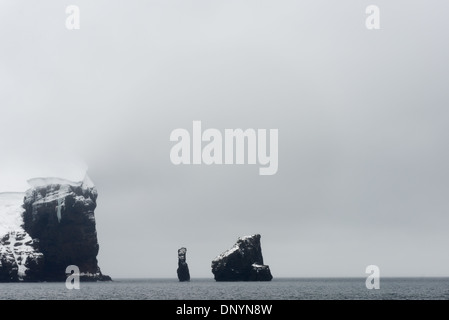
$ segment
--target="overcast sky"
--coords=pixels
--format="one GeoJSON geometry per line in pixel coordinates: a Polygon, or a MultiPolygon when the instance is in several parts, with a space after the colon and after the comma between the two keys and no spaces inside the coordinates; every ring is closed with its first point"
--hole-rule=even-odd
{"type": "Polygon", "coordinates": [[[100,245],[99,264],[103,272],[114,277],[176,277],[177,249],[185,245],[191,277],[214,277],[210,271],[211,259],[233,245],[238,236],[260,233],[265,263],[270,265],[274,277],[341,276],[365,276],[365,266],[375,263],[383,276],[449,276],[449,182],[449,62],[449,4],[445,1],[284,1],[248,0],[110,1],[0,1],[0,191],[26,190],[26,178],[59,174],[73,177],[79,168],[89,168],[89,175],[98,187],[97,228],[100,245]],[[279,129],[279,169],[277,175],[259,176],[257,165],[174,166],[170,160],[170,132],[178,127],[192,131],[192,120],[202,120],[203,129],[250,128],[279,129]],[[76,3],[81,9],[81,29],[69,31],[65,26],[65,7],[76,3]],[[380,6],[381,30],[365,29],[365,8],[372,3],[380,6]]]}

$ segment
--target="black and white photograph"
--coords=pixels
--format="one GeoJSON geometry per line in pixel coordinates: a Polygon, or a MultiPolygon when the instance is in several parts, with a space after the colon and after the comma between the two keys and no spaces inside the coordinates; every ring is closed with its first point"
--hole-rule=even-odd
{"type": "Polygon", "coordinates": [[[176,306],[163,312],[168,316],[270,315],[278,300],[449,300],[449,3],[445,1],[329,0],[121,0],[0,0],[0,300],[177,300],[176,306]],[[235,301],[215,308],[206,301],[235,301]]]}

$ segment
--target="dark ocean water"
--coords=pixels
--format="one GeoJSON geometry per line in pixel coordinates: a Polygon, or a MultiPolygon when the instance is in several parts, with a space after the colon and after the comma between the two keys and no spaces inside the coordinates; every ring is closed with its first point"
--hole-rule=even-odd
{"type": "Polygon", "coordinates": [[[80,290],[67,290],[64,283],[0,283],[0,299],[93,299],[112,300],[130,299],[207,300],[233,299],[240,300],[249,299],[260,300],[347,299],[442,299],[449,300],[449,278],[385,278],[381,279],[379,290],[368,290],[365,286],[365,278],[282,278],[267,282],[216,282],[212,279],[194,279],[190,282],[181,283],[174,279],[118,279],[112,282],[80,283],[80,290]]]}

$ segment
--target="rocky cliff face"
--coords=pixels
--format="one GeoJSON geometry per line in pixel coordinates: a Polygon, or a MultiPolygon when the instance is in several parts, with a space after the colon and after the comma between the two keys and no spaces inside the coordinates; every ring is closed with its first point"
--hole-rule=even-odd
{"type": "Polygon", "coordinates": [[[242,237],[238,238],[237,243],[230,249],[215,258],[212,262],[212,272],[216,281],[271,281],[272,277],[269,266],[263,264],[263,259],[260,241],[261,236],[258,234],[255,235],[242,237]]]}
{"type": "Polygon", "coordinates": [[[75,183],[60,179],[34,179],[29,181],[32,187],[25,194],[21,203],[7,195],[3,195],[4,202],[0,201],[0,215],[6,217],[9,212],[8,220],[3,222],[3,234],[0,234],[0,281],[62,281],[66,279],[65,270],[68,265],[75,265],[79,267],[83,281],[111,280],[108,276],[103,275],[98,266],[96,257],[99,249],[95,224],[94,211],[96,207],[97,190],[87,177],[83,182],[75,183]]]}
{"type": "Polygon", "coordinates": [[[179,281],[183,282],[184,281],[190,281],[190,275],[188,265],[186,262],[186,253],[187,249],[183,247],[178,250],[178,266],[177,273],[179,281]]]}
{"type": "Polygon", "coordinates": [[[33,241],[29,235],[25,231],[18,229],[19,230],[9,232],[0,239],[0,282],[13,282],[18,281],[24,278],[28,275],[30,282],[33,278],[35,273],[39,271],[42,264],[43,256],[36,248],[37,241],[33,241]],[[28,267],[32,266],[32,270],[28,267]]]}

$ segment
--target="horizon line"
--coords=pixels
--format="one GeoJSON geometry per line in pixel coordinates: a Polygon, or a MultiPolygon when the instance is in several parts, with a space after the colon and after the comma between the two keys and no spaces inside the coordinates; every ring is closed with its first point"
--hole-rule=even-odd
{"type": "MultiPolygon", "coordinates": [[[[366,276],[281,276],[277,277],[273,277],[273,281],[275,279],[366,279],[366,276]]],[[[116,279],[138,280],[147,279],[160,279],[167,280],[169,279],[178,280],[176,276],[172,277],[165,276],[157,277],[125,277],[121,276],[115,277],[111,276],[111,278],[116,279]]],[[[381,279],[386,278],[392,279],[393,278],[397,279],[398,278],[410,279],[411,278],[449,278],[449,274],[444,276],[381,276],[381,279]]],[[[212,280],[216,280],[212,277],[191,277],[191,279],[212,280]]],[[[220,282],[271,282],[269,281],[217,281],[220,282]]]]}

